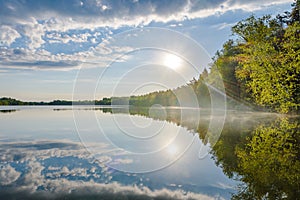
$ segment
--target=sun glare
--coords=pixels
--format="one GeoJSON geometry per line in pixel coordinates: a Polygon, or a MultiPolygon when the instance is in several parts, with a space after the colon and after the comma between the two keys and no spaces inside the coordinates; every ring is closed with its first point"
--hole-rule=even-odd
{"type": "Polygon", "coordinates": [[[181,66],[182,62],[182,59],[179,57],[173,54],[167,54],[164,59],[164,63],[163,64],[168,67],[172,69],[176,69],[181,66]]]}
{"type": "Polygon", "coordinates": [[[167,149],[168,154],[172,156],[176,154],[178,150],[176,146],[171,144],[171,145],[168,146],[167,149]]]}

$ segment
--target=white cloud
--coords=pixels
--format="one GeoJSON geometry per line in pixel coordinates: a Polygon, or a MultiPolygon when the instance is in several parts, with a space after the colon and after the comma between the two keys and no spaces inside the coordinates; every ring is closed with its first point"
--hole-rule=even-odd
{"type": "MultiPolygon", "coordinates": [[[[162,199],[182,199],[180,200],[188,199],[193,200],[191,199],[211,200],[216,198],[207,195],[190,192],[185,193],[184,191],[180,190],[175,190],[162,189],[153,191],[146,187],[129,186],[125,186],[118,183],[109,183],[107,184],[97,183],[93,181],[85,182],[81,182],[69,181],[65,179],[57,179],[55,180],[49,180],[45,183],[54,188],[56,193],[60,194],[61,193],[67,193],[70,191],[74,191],[75,194],[84,196],[85,195],[97,194],[101,196],[110,195],[113,197],[114,195],[119,196],[127,196],[146,197],[155,198],[159,197],[162,199]]],[[[223,198],[218,198],[221,199],[223,198]]]]}
{"type": "Polygon", "coordinates": [[[43,181],[44,177],[41,173],[44,168],[44,166],[39,162],[34,159],[36,158],[30,159],[29,157],[29,161],[27,165],[27,174],[26,172],[23,178],[23,183],[21,187],[23,189],[29,189],[33,192],[37,190],[38,186],[43,184],[44,180],[43,181]]]}
{"type": "MultiPolygon", "coordinates": [[[[154,1],[150,0],[142,1],[131,1],[120,3],[117,1],[100,1],[96,0],[88,1],[82,1],[76,0],[72,3],[66,4],[63,0],[55,4],[44,1],[38,4],[25,1],[18,3],[6,1],[0,2],[0,46],[8,46],[7,50],[0,49],[0,64],[1,70],[5,70],[6,66],[14,69],[55,70],[67,70],[78,69],[80,64],[87,58],[90,58],[91,51],[87,50],[82,50],[78,53],[60,54],[55,54],[45,50],[45,45],[50,46],[54,44],[66,45],[71,42],[78,43],[89,43],[92,47],[103,39],[107,39],[113,34],[112,29],[117,29],[121,27],[129,27],[144,26],[154,22],[172,22],[171,27],[183,25],[180,22],[190,19],[204,18],[210,16],[221,15],[229,11],[240,10],[251,12],[265,8],[272,5],[291,3],[291,0],[279,0],[275,1],[271,0],[260,1],[256,0],[251,1],[241,0],[218,0],[214,1],[204,0],[173,0],[171,4],[169,1],[154,1]],[[19,54],[13,53],[14,49],[10,48],[17,38],[22,38],[23,43],[18,46],[19,54]],[[105,33],[100,33],[97,29],[103,29],[105,33]]],[[[106,66],[107,62],[111,61],[111,55],[108,54],[117,53],[116,49],[107,49],[103,48],[98,54],[107,54],[100,59],[97,60],[100,66],[106,66]]],[[[228,24],[219,24],[219,29],[225,28],[228,24]]]]}
{"type": "Polygon", "coordinates": [[[30,42],[29,41],[28,48],[31,49],[36,49],[40,47],[42,47],[40,46],[46,42],[42,39],[42,36],[44,36],[45,31],[43,26],[42,25],[38,23],[36,19],[32,18],[32,23],[29,23],[25,25],[24,30],[25,35],[28,37],[30,42]]]}
{"type": "Polygon", "coordinates": [[[236,23],[227,23],[223,22],[225,23],[216,24],[211,27],[214,28],[215,28],[219,30],[225,29],[225,28],[234,26],[236,23]]]}
{"type": "MultiPolygon", "coordinates": [[[[94,48],[91,48],[87,51],[83,51],[71,54],[66,54],[62,53],[56,54],[52,54],[48,51],[44,49],[40,49],[36,50],[32,49],[20,48],[13,49],[5,47],[0,48],[0,66],[1,70],[7,70],[11,69],[24,70],[28,69],[32,70],[65,71],[73,70],[77,70],[81,68],[86,68],[105,67],[113,61],[118,62],[123,62],[129,58],[125,54],[133,50],[133,48],[126,46],[118,46],[111,45],[107,42],[104,42],[94,48]]],[[[87,39],[90,34],[82,34],[76,41],[82,41],[87,39]]],[[[65,37],[66,41],[70,41],[70,39],[65,37]]]]}
{"type": "MultiPolygon", "coordinates": [[[[63,43],[65,44],[70,42],[81,43],[88,42],[88,39],[93,36],[89,33],[73,34],[69,35],[65,33],[53,32],[55,33],[50,33],[46,35],[47,39],[49,39],[48,43],[63,43]]],[[[93,38],[94,40],[96,39],[94,38],[93,38]]]]}
{"type": "MultiPolygon", "coordinates": [[[[70,169],[66,166],[65,166],[61,168],[58,167],[54,168],[52,167],[52,169],[56,169],[55,170],[55,172],[49,172],[45,175],[48,177],[54,178],[58,178],[68,176],[79,177],[83,177],[88,178],[89,176],[93,176],[92,174],[88,174],[87,171],[89,169],[84,168],[80,168],[78,167],[70,169]]],[[[51,168],[50,169],[48,168],[49,171],[51,168]]]]}
{"type": "MultiPolygon", "coordinates": [[[[50,31],[65,32],[68,30],[81,30],[85,29],[94,30],[100,27],[118,28],[122,26],[131,26],[146,25],[153,21],[159,22],[182,21],[182,20],[200,18],[221,14],[231,10],[243,10],[248,12],[252,12],[273,5],[288,3],[293,2],[290,0],[279,0],[275,1],[271,0],[260,1],[256,0],[252,1],[238,0],[220,0],[214,1],[202,0],[198,1],[192,0],[175,0],[171,3],[166,1],[153,1],[150,0],[141,2],[129,2],[120,3],[113,1],[105,3],[98,1],[81,1],[72,5],[66,8],[63,2],[51,7],[46,4],[41,3],[39,7],[35,10],[30,8],[35,5],[27,3],[16,5],[14,9],[17,13],[13,15],[9,12],[1,16],[3,20],[2,24],[6,19],[14,24],[20,24],[27,25],[25,28],[25,34],[31,39],[32,43],[37,43],[36,46],[41,43],[40,38],[40,34],[44,35],[45,31],[50,31]],[[37,23],[39,19],[41,23],[37,23]]],[[[3,8],[10,7],[13,5],[4,3],[3,8]]],[[[33,48],[36,45],[32,44],[33,48]]],[[[71,36],[71,38],[76,39],[71,36]]]]}
{"type": "MultiPolygon", "coordinates": [[[[278,1],[270,0],[259,1],[257,0],[252,1],[244,0],[227,0],[219,3],[217,6],[205,8],[206,9],[200,9],[193,11],[195,12],[190,12],[185,15],[188,19],[203,18],[208,17],[213,15],[217,15],[219,16],[229,11],[242,10],[246,12],[253,12],[274,5],[284,4],[287,3],[292,3],[292,1],[290,0],[276,0],[278,1]]],[[[199,4],[201,4],[201,1],[195,1],[199,4]]],[[[191,10],[192,8],[191,3],[189,6],[191,10]]]]}
{"type": "Polygon", "coordinates": [[[49,170],[60,170],[60,167],[49,166],[48,169],[49,170]]]}
{"type": "Polygon", "coordinates": [[[9,46],[18,38],[22,36],[14,29],[13,28],[13,27],[5,25],[1,25],[3,26],[0,26],[0,46],[9,46]]]}
{"type": "Polygon", "coordinates": [[[7,165],[2,166],[4,165],[1,166],[0,164],[0,185],[8,185],[14,182],[20,177],[21,173],[17,171],[12,167],[9,164],[7,165]]]}
{"type": "Polygon", "coordinates": [[[239,0],[228,0],[224,3],[224,7],[228,9],[226,10],[232,9],[230,10],[235,10],[240,9],[249,12],[251,12],[262,9],[269,6],[283,4],[289,3],[293,3],[293,1],[291,0],[265,0],[262,2],[257,1],[239,0]]]}
{"type": "MultiPolygon", "coordinates": [[[[9,165],[2,165],[0,169],[0,184],[5,185],[12,184],[6,191],[10,190],[14,198],[21,195],[22,199],[28,199],[40,194],[38,190],[41,187],[50,193],[43,193],[43,199],[48,198],[52,199],[58,197],[72,195],[72,197],[87,197],[91,195],[114,197],[126,197],[128,196],[140,198],[179,199],[215,199],[215,197],[197,193],[184,191],[180,189],[171,190],[167,189],[158,189],[154,190],[150,189],[146,186],[124,185],[122,183],[110,182],[115,174],[107,167],[101,164],[98,167],[87,151],[78,143],[67,141],[36,141],[32,142],[0,142],[0,151],[7,156],[0,159],[0,163],[11,162],[16,162],[23,163],[25,166],[22,171],[22,175],[9,165]],[[75,161],[67,164],[58,162],[55,166],[51,163],[47,168],[44,161],[50,158],[66,158],[71,156],[88,161],[90,165],[81,166],[75,161]],[[93,180],[100,178],[107,182],[101,184],[93,180]],[[70,178],[70,176],[79,178],[84,176],[85,180],[78,180],[70,178]],[[17,180],[18,185],[13,184],[17,180]],[[14,160],[18,157],[19,161],[14,160]],[[97,172],[101,169],[101,173],[97,172]]],[[[112,162],[125,163],[131,162],[126,159],[117,159],[112,162]]],[[[136,174],[126,174],[126,176],[136,177],[136,174]]],[[[102,145],[104,151],[107,148],[106,144],[102,145]]],[[[108,157],[106,159],[112,159],[108,157]]],[[[222,184],[220,187],[224,187],[222,184]]],[[[222,199],[220,196],[218,199],[222,199]]]]}
{"type": "Polygon", "coordinates": [[[114,161],[110,163],[110,165],[121,164],[128,164],[133,163],[133,160],[131,159],[123,159],[119,158],[119,159],[112,160],[114,161]]]}

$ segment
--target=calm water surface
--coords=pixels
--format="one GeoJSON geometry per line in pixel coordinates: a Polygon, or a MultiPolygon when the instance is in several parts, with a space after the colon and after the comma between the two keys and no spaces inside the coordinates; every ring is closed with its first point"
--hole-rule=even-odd
{"type": "MultiPolygon", "coordinates": [[[[120,199],[228,199],[240,192],[238,188],[242,182],[240,178],[245,171],[239,169],[239,162],[236,149],[246,143],[247,137],[253,135],[253,131],[262,124],[271,126],[279,117],[275,114],[228,111],[223,126],[219,136],[216,129],[208,125],[214,120],[220,122],[223,116],[212,116],[209,111],[200,111],[200,117],[194,123],[192,118],[182,117],[182,112],[179,108],[157,109],[130,109],[103,107],[65,107],[61,106],[51,107],[16,107],[0,107],[0,195],[1,199],[47,198],[86,199],[90,198],[109,199],[116,197],[120,199]]],[[[288,191],[283,191],[283,195],[288,195],[288,191]]]]}

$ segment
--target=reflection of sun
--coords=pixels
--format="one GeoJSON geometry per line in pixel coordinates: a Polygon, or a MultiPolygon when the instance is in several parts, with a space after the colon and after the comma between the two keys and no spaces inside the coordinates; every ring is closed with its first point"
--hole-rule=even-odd
{"type": "Polygon", "coordinates": [[[169,155],[175,155],[177,152],[178,151],[177,146],[176,146],[172,144],[171,144],[167,147],[167,151],[169,155]]]}
{"type": "Polygon", "coordinates": [[[163,64],[168,67],[172,69],[178,69],[176,68],[180,67],[181,63],[182,63],[182,59],[179,57],[173,54],[167,54],[164,59],[164,63],[163,64]]]}

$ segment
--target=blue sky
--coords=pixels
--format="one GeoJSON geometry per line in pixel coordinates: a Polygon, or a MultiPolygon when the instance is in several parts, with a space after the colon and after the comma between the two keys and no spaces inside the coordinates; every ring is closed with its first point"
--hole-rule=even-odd
{"type": "MultiPolygon", "coordinates": [[[[291,9],[292,0],[185,0],[118,0],[114,1],[100,0],[48,0],[42,1],[26,0],[20,1],[0,0],[0,96],[8,96],[24,100],[46,101],[54,99],[87,99],[100,98],[104,96],[140,94],[159,89],[174,88],[199,75],[216,51],[221,48],[223,43],[231,37],[230,26],[252,14],[259,17],[265,14],[275,15],[291,9]],[[181,67],[176,69],[168,67],[169,54],[173,54],[181,59],[180,63],[181,67]],[[139,34],[142,30],[150,30],[151,35],[139,34]],[[192,46],[196,43],[200,46],[199,51],[192,46]],[[196,64],[201,66],[194,70],[196,64]],[[193,60],[197,58],[201,61],[193,60]]],[[[172,57],[174,66],[176,58],[172,57]]]]}

